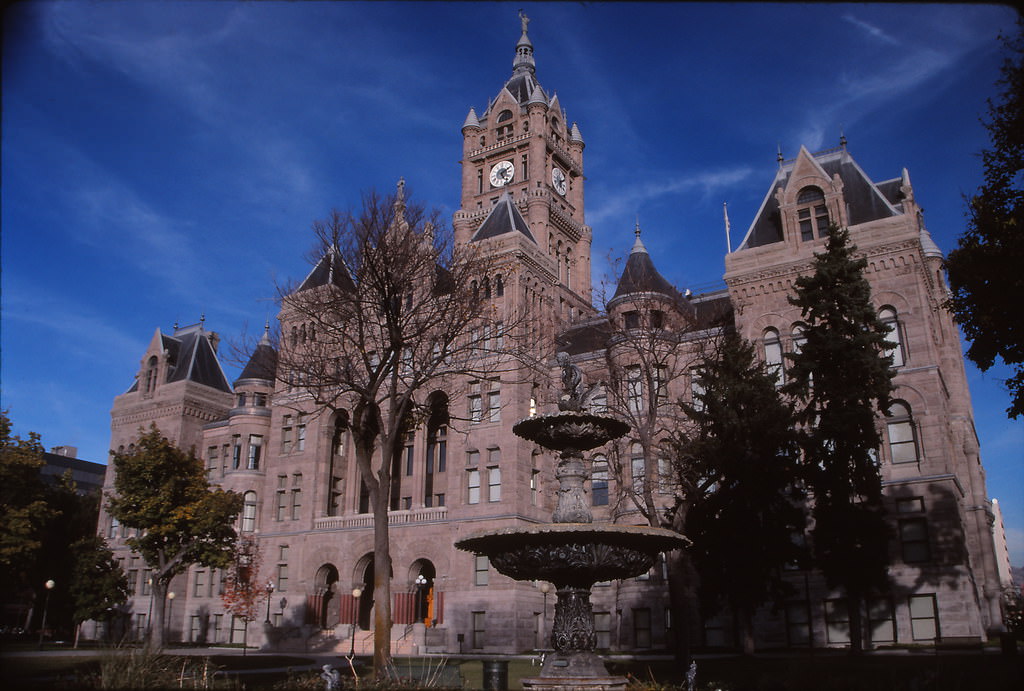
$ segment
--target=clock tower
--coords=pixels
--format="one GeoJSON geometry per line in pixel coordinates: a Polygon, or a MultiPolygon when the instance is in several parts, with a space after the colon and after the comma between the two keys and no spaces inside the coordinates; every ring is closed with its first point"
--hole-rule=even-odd
{"type": "Polygon", "coordinates": [[[463,125],[462,188],[460,209],[453,218],[456,243],[481,243],[485,252],[493,253],[510,272],[502,280],[511,285],[513,277],[521,287],[516,294],[552,307],[556,321],[567,322],[592,314],[590,254],[592,235],[584,220],[583,138],[577,125],[568,121],[556,95],[549,95],[537,80],[533,47],[527,32],[528,18],[521,12],[522,34],[517,42],[512,75],[480,115],[471,107],[463,125]]]}

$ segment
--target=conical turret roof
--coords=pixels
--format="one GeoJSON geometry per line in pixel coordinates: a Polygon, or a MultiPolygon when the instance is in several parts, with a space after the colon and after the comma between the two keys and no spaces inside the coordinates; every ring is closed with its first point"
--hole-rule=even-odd
{"type": "Polygon", "coordinates": [[[642,293],[659,293],[674,298],[680,297],[676,288],[658,272],[649,253],[640,238],[640,228],[638,222],[635,231],[636,239],[632,248],[617,286],[613,299],[626,295],[642,293]]]}
{"type": "Polygon", "coordinates": [[[269,338],[269,325],[267,325],[262,337],[248,362],[235,383],[236,387],[240,381],[251,379],[257,379],[271,382],[275,379],[278,355],[273,347],[269,338]]]}

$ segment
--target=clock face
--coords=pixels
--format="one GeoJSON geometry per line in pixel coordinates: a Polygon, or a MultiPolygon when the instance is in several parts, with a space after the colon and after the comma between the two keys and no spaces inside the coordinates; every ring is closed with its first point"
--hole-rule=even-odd
{"type": "Polygon", "coordinates": [[[552,180],[552,184],[558,194],[564,196],[566,192],[566,177],[563,171],[557,167],[553,167],[551,175],[552,180]]]}
{"type": "Polygon", "coordinates": [[[489,178],[491,185],[495,187],[501,187],[511,182],[514,176],[514,166],[511,161],[500,161],[492,167],[489,178]]]}

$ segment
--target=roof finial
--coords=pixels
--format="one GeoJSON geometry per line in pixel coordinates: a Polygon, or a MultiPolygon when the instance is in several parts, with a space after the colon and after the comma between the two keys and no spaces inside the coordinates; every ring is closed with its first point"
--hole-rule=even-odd
{"type": "Polygon", "coordinates": [[[633,246],[631,249],[631,254],[640,252],[645,253],[647,252],[646,248],[641,239],[641,231],[638,216],[637,216],[634,233],[636,238],[633,246]]]}
{"type": "Polygon", "coordinates": [[[638,241],[641,235],[641,231],[638,218],[638,214],[636,217],[635,226],[635,237],[636,237],[638,241]]]}
{"type": "Polygon", "coordinates": [[[781,145],[779,142],[777,145],[777,163],[778,161],[780,168],[783,162],[785,160],[781,151],[781,145]]]}
{"type": "Polygon", "coordinates": [[[400,177],[396,187],[396,199],[399,201],[404,201],[404,192],[405,184],[404,177],[400,177]]]}
{"type": "Polygon", "coordinates": [[[528,25],[530,20],[523,10],[519,8],[518,15],[521,21],[522,32],[525,36],[528,32],[528,25]]]}
{"type": "Polygon", "coordinates": [[[842,126],[840,129],[840,138],[839,140],[841,148],[845,149],[847,144],[847,140],[844,133],[842,126]]]}
{"type": "Polygon", "coordinates": [[[202,312],[200,318],[200,326],[203,326],[205,322],[205,312],[202,312]]]}

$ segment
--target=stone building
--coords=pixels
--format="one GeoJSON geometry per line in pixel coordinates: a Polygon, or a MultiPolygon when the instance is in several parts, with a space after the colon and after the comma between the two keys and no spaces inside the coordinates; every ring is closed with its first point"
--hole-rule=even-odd
{"type": "MultiPolygon", "coordinates": [[[[480,115],[472,108],[463,123],[461,205],[453,220],[456,244],[476,243],[500,268],[480,283],[500,310],[531,305],[537,333],[553,337],[593,382],[588,405],[633,420],[634,436],[593,456],[589,491],[597,519],[641,524],[672,501],[653,430],[644,427],[644,413],[654,406],[660,426],[676,424],[669,401],[690,396],[699,383],[690,374],[705,342],[724,329],[736,329],[785,380],[783,353],[800,347],[800,316],[786,300],[795,278],[808,269],[830,221],[846,227],[869,263],[867,273],[879,313],[892,328],[897,389],[889,416],[878,420],[887,440],[879,455],[893,531],[890,595],[870,602],[869,625],[873,644],[932,642],[937,639],[983,640],[1002,625],[992,509],[986,490],[956,327],[941,306],[945,293],[940,252],[928,234],[907,172],[876,183],[860,168],[845,147],[780,161],[765,198],[741,245],[725,257],[725,290],[699,295],[681,294],[662,277],[635,229],[635,242],[613,297],[599,310],[593,306],[590,269],[591,230],[584,219],[584,137],[539,79],[525,22],[510,77],[480,115]],[[665,331],[677,334],[670,353],[648,336],[665,331]],[[654,348],[663,364],[642,368],[644,349],[654,348]]],[[[371,643],[373,563],[372,519],[342,421],[319,412],[275,376],[277,354],[265,337],[233,386],[228,384],[216,356],[217,337],[201,324],[154,335],[132,387],[114,401],[111,449],[129,448],[141,427],[155,424],[169,437],[205,458],[210,480],[244,495],[238,530],[259,537],[265,577],[274,583],[264,628],[250,632],[250,642],[367,651],[371,643]]],[[[453,541],[478,530],[550,520],[554,502],[553,458],[511,433],[513,422],[555,405],[543,382],[509,376],[452,397],[466,421],[434,416],[407,440],[390,514],[395,652],[509,653],[545,647],[554,603],[545,584],[518,583],[496,573],[485,559],[454,550],[453,541]]],[[[641,578],[596,586],[593,598],[599,648],[637,651],[663,649],[673,635],[663,563],[641,578]]],[[[795,594],[785,607],[758,616],[757,644],[762,647],[845,645],[849,639],[842,593],[829,592],[816,572],[791,571],[795,594]]],[[[172,583],[171,639],[217,643],[241,640],[241,625],[224,614],[218,595],[222,574],[196,566],[172,583]]],[[[134,634],[145,632],[149,607],[146,567],[125,548],[120,528],[104,513],[100,523],[136,588],[128,611],[134,634]]],[[[730,647],[736,641],[727,615],[705,622],[685,622],[707,647],[730,647]]],[[[340,279],[343,268],[327,254],[298,287],[305,291],[340,279]]],[[[283,335],[300,325],[281,322],[283,335]]]]}

